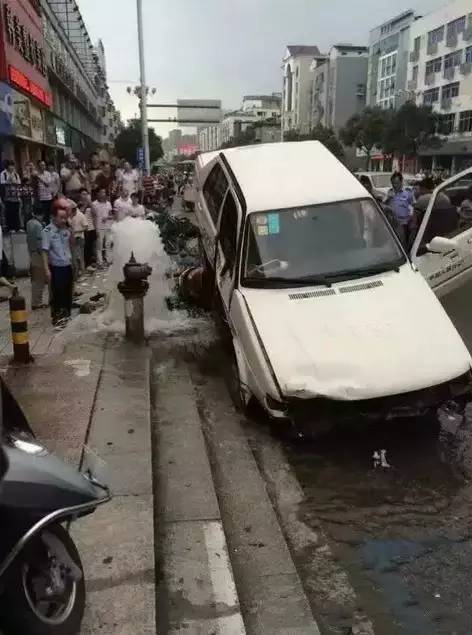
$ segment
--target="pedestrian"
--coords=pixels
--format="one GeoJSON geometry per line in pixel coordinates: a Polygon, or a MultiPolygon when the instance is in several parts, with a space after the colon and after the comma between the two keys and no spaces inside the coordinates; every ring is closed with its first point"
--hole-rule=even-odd
{"type": "Polygon", "coordinates": [[[465,199],[463,200],[459,209],[460,225],[462,227],[469,227],[472,221],[472,186],[469,186],[466,195],[465,199]]]}
{"type": "Polygon", "coordinates": [[[47,170],[51,175],[51,188],[52,198],[54,199],[60,194],[61,190],[61,178],[55,167],[54,163],[50,161],[47,166],[47,170]]]}
{"type": "Polygon", "coordinates": [[[53,183],[53,178],[50,172],[46,168],[46,164],[43,160],[38,163],[38,169],[35,175],[37,188],[37,206],[41,214],[43,223],[46,225],[50,223],[51,208],[53,196],[53,190],[55,187],[53,183]]]}
{"type": "Polygon", "coordinates": [[[92,211],[90,195],[86,189],[84,188],[81,192],[79,207],[80,211],[84,214],[87,222],[87,227],[84,233],[84,261],[86,270],[94,271],[93,263],[95,262],[95,255],[96,233],[92,211]]]}
{"type": "Polygon", "coordinates": [[[83,187],[86,187],[87,181],[86,176],[80,167],[76,158],[71,155],[65,165],[61,170],[61,178],[63,185],[63,191],[65,196],[73,200],[78,203],[80,196],[80,192],[83,187]]]}
{"type": "Polygon", "coordinates": [[[72,231],[73,240],[72,247],[72,259],[74,272],[76,280],[85,273],[84,249],[85,241],[85,232],[88,228],[88,223],[85,214],[75,204],[71,206],[69,216],[69,224],[72,231]]]}
{"type": "Polygon", "coordinates": [[[130,211],[129,215],[134,218],[145,219],[145,209],[143,205],[139,201],[139,193],[135,192],[131,194],[131,204],[130,211]]]}
{"type": "Polygon", "coordinates": [[[47,306],[43,301],[44,291],[46,284],[46,280],[45,271],[42,253],[42,238],[43,226],[41,222],[42,214],[39,208],[33,209],[33,215],[26,225],[26,231],[27,245],[30,258],[31,296],[32,310],[39,310],[47,306]]]}
{"type": "Polygon", "coordinates": [[[117,222],[121,221],[128,216],[131,215],[131,211],[132,205],[131,199],[127,190],[122,188],[120,197],[116,199],[113,206],[114,212],[114,217],[117,222]]]}
{"type": "Polygon", "coordinates": [[[93,152],[90,156],[90,164],[88,172],[88,181],[92,198],[95,201],[97,188],[96,183],[97,176],[101,173],[100,158],[98,152],[93,152]]]}
{"type": "Polygon", "coordinates": [[[21,229],[20,214],[20,199],[21,179],[17,171],[13,161],[6,161],[5,168],[0,174],[0,182],[5,209],[5,221],[7,232],[16,232],[21,229]]]}
{"type": "Polygon", "coordinates": [[[102,164],[100,173],[96,177],[95,181],[96,191],[96,197],[91,199],[92,201],[97,200],[98,196],[98,190],[105,189],[109,200],[114,200],[116,190],[115,175],[110,163],[105,161],[102,164]]]}
{"type": "Polygon", "coordinates": [[[43,229],[42,238],[43,261],[46,279],[50,286],[50,297],[52,321],[55,326],[64,326],[71,315],[73,291],[72,248],[71,250],[72,234],[67,225],[68,211],[59,205],[55,205],[53,209],[51,223],[43,229]]]}
{"type": "Polygon", "coordinates": [[[117,182],[121,189],[122,190],[126,190],[130,195],[138,191],[139,187],[139,173],[133,168],[129,162],[125,162],[122,170],[119,174],[119,178],[117,178],[117,182]]]}
{"type": "MultiPolygon", "coordinates": [[[[439,192],[435,197],[433,207],[423,235],[422,244],[426,243],[436,236],[441,236],[448,237],[456,232],[459,226],[459,215],[456,207],[452,205],[450,198],[443,192],[439,192]]],[[[417,231],[422,223],[424,215],[433,196],[434,182],[432,178],[426,177],[419,185],[419,195],[414,205],[414,213],[411,225],[411,230],[412,236],[416,236],[417,231]]]]}
{"type": "Polygon", "coordinates": [[[109,258],[108,231],[112,221],[112,206],[108,198],[106,188],[100,188],[97,193],[97,198],[92,204],[92,211],[96,233],[96,257],[98,266],[103,268],[104,262],[108,262],[109,258]]]}
{"type": "Polygon", "coordinates": [[[399,172],[394,172],[391,177],[392,188],[388,192],[385,204],[392,209],[398,224],[397,232],[402,243],[406,247],[408,246],[410,234],[410,222],[412,217],[414,201],[414,197],[411,190],[404,188],[403,179],[403,175],[399,172]]]}

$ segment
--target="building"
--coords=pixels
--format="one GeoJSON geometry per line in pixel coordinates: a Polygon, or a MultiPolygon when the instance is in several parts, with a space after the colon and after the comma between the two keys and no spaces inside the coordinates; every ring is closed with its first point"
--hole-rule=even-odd
{"type": "Polygon", "coordinates": [[[317,46],[288,45],[282,64],[283,76],[282,113],[282,131],[296,130],[302,133],[308,133],[311,126],[312,100],[312,80],[311,67],[313,59],[321,54],[317,46]]]}
{"type": "Polygon", "coordinates": [[[104,144],[112,144],[120,126],[120,118],[111,101],[106,84],[105,56],[102,43],[93,48],[75,0],[0,0],[0,127],[1,159],[13,159],[21,169],[28,160],[36,161],[45,158],[61,161],[70,151],[85,159],[91,151],[104,144]],[[103,122],[106,111],[110,113],[112,121],[106,120],[106,135],[103,122]]]}
{"type": "Polygon", "coordinates": [[[116,108],[110,95],[107,83],[106,58],[103,43],[100,39],[92,52],[92,57],[95,68],[95,80],[98,85],[99,108],[102,119],[101,146],[109,155],[114,153],[115,141],[123,128],[123,124],[120,113],[116,108]]]}
{"type": "Polygon", "coordinates": [[[163,146],[164,158],[168,161],[172,161],[177,155],[185,155],[189,156],[195,153],[199,148],[199,134],[183,134],[181,129],[175,129],[170,131],[168,137],[162,141],[163,146]]]}
{"type": "Polygon", "coordinates": [[[448,136],[441,148],[420,151],[422,165],[426,168],[443,167],[455,172],[472,165],[472,6],[470,0],[456,0],[416,21],[411,27],[411,46],[408,71],[408,89],[418,105],[423,104],[431,105],[436,113],[441,114],[441,133],[448,136]]]}
{"type": "Polygon", "coordinates": [[[221,129],[220,124],[214,124],[216,125],[204,126],[199,127],[198,137],[199,143],[199,148],[201,152],[213,151],[219,149],[221,146],[221,129]]]}
{"type": "Polygon", "coordinates": [[[314,58],[311,65],[313,87],[312,94],[311,127],[320,125],[340,130],[351,116],[362,111],[366,104],[366,91],[369,51],[367,47],[348,44],[338,44],[331,47],[329,54],[325,56],[319,55],[314,58]]]}
{"type": "Polygon", "coordinates": [[[407,100],[407,77],[410,43],[410,28],[417,18],[413,11],[409,10],[384,23],[370,31],[369,44],[369,54],[367,88],[367,97],[366,102],[368,106],[378,106],[384,108],[398,108],[407,100]]]}
{"type": "Polygon", "coordinates": [[[280,118],[281,112],[281,107],[282,95],[279,93],[273,93],[270,95],[254,95],[244,96],[241,110],[245,113],[255,116],[260,120],[275,119],[280,118]]]}

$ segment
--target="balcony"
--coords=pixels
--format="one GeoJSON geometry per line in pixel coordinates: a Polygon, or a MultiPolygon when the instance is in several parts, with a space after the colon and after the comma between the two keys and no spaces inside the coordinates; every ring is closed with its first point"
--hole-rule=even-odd
{"type": "Polygon", "coordinates": [[[425,85],[430,86],[434,86],[435,82],[435,72],[425,75],[425,85]]]}
{"type": "Polygon", "coordinates": [[[458,44],[458,38],[457,33],[455,33],[447,35],[446,40],[446,47],[451,48],[456,48],[458,44]]]}
{"type": "Polygon", "coordinates": [[[436,42],[429,42],[427,46],[427,54],[430,55],[436,55],[438,51],[438,43],[436,42]]]}
{"type": "Polygon", "coordinates": [[[452,98],[448,97],[446,97],[441,100],[441,109],[444,110],[448,111],[449,110],[452,108],[452,98]]]}
{"type": "Polygon", "coordinates": [[[415,50],[411,52],[409,58],[410,62],[416,62],[419,60],[419,56],[420,56],[419,50],[415,50]]]}
{"type": "Polygon", "coordinates": [[[444,69],[444,71],[443,75],[445,79],[450,80],[454,79],[455,73],[455,68],[454,66],[450,66],[450,67],[444,69]]]}
{"type": "Polygon", "coordinates": [[[410,81],[409,79],[407,86],[408,90],[412,91],[416,90],[418,82],[417,83],[417,79],[411,79],[410,81]]]}
{"type": "Polygon", "coordinates": [[[472,70],[472,62],[464,62],[466,63],[462,63],[460,67],[460,71],[462,75],[467,75],[471,74],[472,70]]]}

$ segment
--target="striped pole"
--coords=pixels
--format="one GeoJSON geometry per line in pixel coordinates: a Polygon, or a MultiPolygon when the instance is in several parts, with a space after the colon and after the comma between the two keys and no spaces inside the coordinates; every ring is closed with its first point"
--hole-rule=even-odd
{"type": "Polygon", "coordinates": [[[25,299],[19,295],[14,295],[9,299],[10,309],[10,316],[14,356],[12,361],[25,364],[33,361],[29,348],[29,338],[27,320],[27,315],[25,299]]]}

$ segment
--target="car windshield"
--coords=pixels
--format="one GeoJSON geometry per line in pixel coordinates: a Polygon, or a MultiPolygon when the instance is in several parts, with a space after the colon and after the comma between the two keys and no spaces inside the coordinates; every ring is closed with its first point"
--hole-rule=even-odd
{"type": "Polygon", "coordinates": [[[405,262],[405,257],[385,219],[371,199],[362,199],[296,208],[253,213],[248,216],[246,229],[242,281],[242,285],[259,286],[297,284],[328,284],[333,281],[369,275],[385,270],[397,268],[405,262]]]}
{"type": "Polygon", "coordinates": [[[370,177],[374,187],[378,188],[382,188],[391,187],[391,175],[389,174],[371,174],[370,177]]]}

